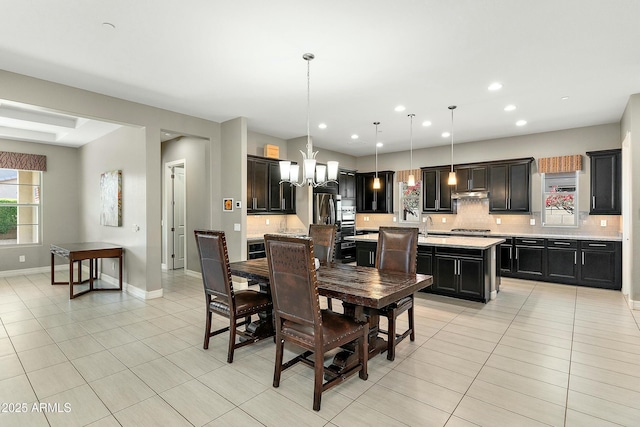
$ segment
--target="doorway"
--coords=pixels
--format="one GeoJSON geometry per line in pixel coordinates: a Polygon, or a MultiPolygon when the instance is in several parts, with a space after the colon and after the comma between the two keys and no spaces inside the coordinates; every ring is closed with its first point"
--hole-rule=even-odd
{"type": "Polygon", "coordinates": [[[165,205],[165,209],[167,221],[165,228],[167,247],[167,266],[169,270],[185,269],[186,265],[186,240],[185,236],[186,224],[186,161],[184,159],[166,163],[165,172],[166,192],[165,205]]]}

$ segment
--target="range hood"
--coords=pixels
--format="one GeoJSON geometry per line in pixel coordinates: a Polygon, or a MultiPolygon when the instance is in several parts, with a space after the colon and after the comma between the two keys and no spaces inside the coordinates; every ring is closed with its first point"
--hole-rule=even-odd
{"type": "Polygon", "coordinates": [[[456,200],[463,199],[489,199],[489,191],[461,191],[459,192],[452,192],[451,198],[456,200]]]}

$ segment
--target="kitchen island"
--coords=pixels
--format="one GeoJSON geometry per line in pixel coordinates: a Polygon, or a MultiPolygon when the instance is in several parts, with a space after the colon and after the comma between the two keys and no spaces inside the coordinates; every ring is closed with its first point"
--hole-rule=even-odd
{"type": "MultiPolygon", "coordinates": [[[[496,247],[506,240],[501,238],[453,236],[420,236],[418,244],[417,265],[417,272],[423,274],[433,275],[433,285],[425,291],[454,297],[486,302],[496,297],[499,290],[499,268],[497,264],[496,247]]],[[[356,242],[356,261],[359,266],[374,266],[378,234],[365,234],[346,238],[356,242]]]]}

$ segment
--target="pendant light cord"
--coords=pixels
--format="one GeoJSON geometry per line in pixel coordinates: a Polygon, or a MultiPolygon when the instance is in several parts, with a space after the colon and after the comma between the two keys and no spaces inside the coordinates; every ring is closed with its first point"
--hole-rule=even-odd
{"type": "Polygon", "coordinates": [[[458,108],[455,106],[450,106],[448,107],[451,111],[451,133],[450,131],[451,137],[451,172],[455,171],[454,170],[453,161],[453,144],[454,136],[453,121],[454,109],[458,108]]]}
{"type": "Polygon", "coordinates": [[[375,133],[375,177],[378,178],[378,126],[381,122],[374,122],[376,135],[375,133]]]}
{"type": "Polygon", "coordinates": [[[312,55],[309,57],[304,57],[307,61],[307,151],[308,155],[312,155],[312,148],[310,134],[310,61],[315,57],[312,55]]]}
{"type": "Polygon", "coordinates": [[[415,114],[409,114],[410,120],[410,172],[408,172],[412,175],[413,174],[412,159],[412,143],[413,137],[412,138],[413,121],[413,116],[414,118],[415,114]]]}

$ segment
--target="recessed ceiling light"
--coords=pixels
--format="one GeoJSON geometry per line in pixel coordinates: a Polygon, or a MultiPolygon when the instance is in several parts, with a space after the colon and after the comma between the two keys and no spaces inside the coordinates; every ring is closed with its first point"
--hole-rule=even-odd
{"type": "Polygon", "coordinates": [[[116,28],[114,24],[109,22],[103,22],[102,24],[104,28],[110,29],[114,29],[116,28]]]}
{"type": "Polygon", "coordinates": [[[517,107],[515,105],[511,104],[508,105],[504,107],[504,111],[512,111],[516,110],[517,107]]]}
{"type": "Polygon", "coordinates": [[[399,105],[395,107],[395,111],[397,112],[401,112],[406,110],[405,106],[401,105],[399,105]]]}
{"type": "Polygon", "coordinates": [[[561,100],[568,100],[569,98],[569,96],[565,96],[561,97],[561,100]]]}
{"type": "Polygon", "coordinates": [[[525,120],[518,120],[516,123],[517,126],[523,126],[527,124],[527,121],[525,120]]]}
{"type": "Polygon", "coordinates": [[[321,123],[317,126],[321,129],[326,129],[327,127],[328,126],[324,123],[321,123]]]}
{"type": "Polygon", "coordinates": [[[444,138],[447,138],[451,136],[452,135],[448,132],[443,132],[441,136],[444,138]]]}
{"type": "Polygon", "coordinates": [[[360,137],[356,134],[352,134],[354,135],[351,135],[351,139],[355,140],[359,138],[360,137]]]}
{"type": "Polygon", "coordinates": [[[379,142],[375,145],[378,147],[382,147],[383,145],[383,143],[381,142],[379,142]]]}
{"type": "Polygon", "coordinates": [[[504,86],[501,83],[497,82],[493,82],[488,86],[488,90],[493,91],[495,91],[500,89],[504,86]]]}
{"type": "Polygon", "coordinates": [[[424,121],[422,124],[422,126],[427,127],[432,125],[432,122],[430,121],[424,121]]]}

